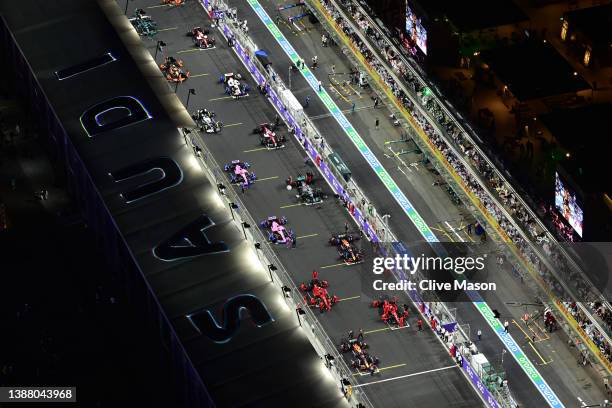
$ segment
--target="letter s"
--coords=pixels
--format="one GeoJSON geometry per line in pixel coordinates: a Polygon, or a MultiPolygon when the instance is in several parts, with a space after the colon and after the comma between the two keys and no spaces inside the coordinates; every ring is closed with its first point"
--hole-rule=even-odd
{"type": "Polygon", "coordinates": [[[272,317],[261,300],[253,295],[247,294],[241,295],[228,299],[224,305],[221,325],[216,321],[209,309],[204,309],[188,315],[186,317],[198,332],[206,336],[216,343],[224,343],[229,342],[240,327],[240,315],[242,310],[245,309],[249,311],[251,320],[255,323],[257,327],[261,327],[275,320],[272,317]]]}

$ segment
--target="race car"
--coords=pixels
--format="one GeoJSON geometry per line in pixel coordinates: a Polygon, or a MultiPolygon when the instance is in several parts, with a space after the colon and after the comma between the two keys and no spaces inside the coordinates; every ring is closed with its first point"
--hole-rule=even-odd
{"type": "Polygon", "coordinates": [[[242,83],[242,76],[238,73],[226,73],[221,76],[219,80],[220,83],[224,84],[225,88],[225,93],[231,96],[235,99],[238,99],[249,95],[250,88],[247,83],[242,83]]]}
{"type": "Polygon", "coordinates": [[[160,68],[167,80],[171,82],[184,82],[190,75],[189,71],[185,71],[183,68],[183,60],[178,60],[171,56],[165,58],[164,63],[160,64],[160,68]]]}
{"type": "Polygon", "coordinates": [[[357,264],[363,262],[363,253],[352,243],[360,238],[356,237],[351,234],[335,234],[330,238],[329,242],[331,245],[335,245],[341,258],[348,265],[357,264]]]}
{"type": "Polygon", "coordinates": [[[133,17],[129,19],[132,24],[137,32],[141,36],[146,36],[151,37],[157,34],[158,30],[157,27],[157,23],[149,16],[146,13],[143,9],[136,9],[133,17]]]}
{"type": "Polygon", "coordinates": [[[203,28],[199,26],[195,26],[197,27],[192,28],[192,30],[188,32],[187,33],[186,35],[190,37],[195,37],[199,34],[206,35],[210,34],[210,30],[207,28],[203,28]]]}
{"type": "Polygon", "coordinates": [[[314,205],[322,203],[327,196],[321,188],[317,188],[307,184],[303,184],[302,186],[298,187],[298,194],[295,196],[305,205],[314,205]]]}
{"type": "Polygon", "coordinates": [[[361,373],[370,373],[372,376],[379,372],[379,359],[366,351],[362,351],[361,353],[354,353],[354,359],[351,359],[351,367],[361,373]]]}
{"type": "Polygon", "coordinates": [[[319,280],[317,271],[315,270],[312,275],[312,279],[308,283],[302,282],[299,286],[300,290],[304,295],[304,299],[307,305],[318,307],[321,313],[331,310],[332,306],[338,302],[338,297],[335,295],[329,295],[327,290],[329,283],[325,280],[319,280]]]}
{"type": "Polygon", "coordinates": [[[357,337],[354,336],[353,330],[350,330],[346,338],[341,339],[339,350],[342,353],[346,353],[351,352],[360,353],[369,347],[364,340],[364,335],[361,329],[357,337]]]}
{"type": "Polygon", "coordinates": [[[339,348],[342,353],[351,353],[352,357],[350,363],[351,367],[360,373],[369,373],[373,375],[379,372],[378,365],[379,367],[379,359],[368,352],[368,346],[364,341],[364,336],[362,331],[360,330],[359,335],[355,339],[353,331],[349,331],[348,338],[342,339],[339,348]]]}
{"type": "Polygon", "coordinates": [[[196,123],[201,131],[208,133],[215,133],[220,132],[223,126],[223,123],[215,119],[216,115],[215,113],[204,108],[196,110],[192,116],[193,119],[196,123]]]}
{"type": "Polygon", "coordinates": [[[250,166],[248,162],[242,162],[239,160],[233,160],[232,162],[225,165],[224,170],[230,174],[230,182],[233,184],[241,184],[246,187],[250,185],[256,180],[256,176],[254,172],[250,172],[247,170],[250,166]]]}
{"type": "Polygon", "coordinates": [[[260,223],[260,227],[266,229],[270,229],[273,225],[275,222],[280,225],[286,225],[288,221],[288,219],[287,218],[283,216],[279,217],[275,216],[271,216],[261,222],[260,223]]]}
{"type": "Polygon", "coordinates": [[[203,49],[209,49],[215,47],[215,39],[210,33],[208,29],[203,29],[200,27],[194,27],[190,33],[188,33],[192,38],[196,47],[203,49]]]}
{"type": "Polygon", "coordinates": [[[314,180],[314,176],[311,172],[307,172],[305,177],[300,174],[295,179],[290,175],[286,180],[287,189],[291,190],[295,188],[297,191],[296,197],[305,205],[313,205],[322,203],[327,196],[321,188],[312,187],[314,180]]]}
{"type": "Polygon", "coordinates": [[[264,220],[259,224],[262,229],[268,230],[268,238],[271,243],[278,244],[282,244],[293,245],[295,239],[295,235],[292,230],[287,230],[284,225],[286,225],[287,221],[286,217],[271,216],[264,220]]]}
{"type": "Polygon", "coordinates": [[[276,128],[275,124],[269,123],[262,123],[256,127],[253,131],[254,134],[259,134],[260,140],[261,145],[266,147],[269,149],[276,149],[285,148],[286,136],[275,132],[276,128]]]}
{"type": "Polygon", "coordinates": [[[407,326],[406,320],[409,316],[409,310],[408,305],[399,306],[395,297],[390,298],[382,297],[382,298],[375,300],[371,303],[371,306],[378,309],[382,321],[390,325],[398,326],[399,328],[407,326]]]}

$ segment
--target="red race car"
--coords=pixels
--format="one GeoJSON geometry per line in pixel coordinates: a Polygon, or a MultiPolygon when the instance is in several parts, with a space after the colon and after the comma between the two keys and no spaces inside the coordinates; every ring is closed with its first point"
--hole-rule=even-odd
{"type": "Polygon", "coordinates": [[[326,280],[319,280],[317,271],[313,271],[312,278],[309,283],[302,282],[299,287],[303,294],[306,304],[318,307],[321,313],[331,310],[332,306],[338,302],[338,297],[335,295],[330,295],[327,289],[329,285],[326,280]]]}
{"type": "Polygon", "coordinates": [[[277,130],[277,126],[271,123],[262,123],[256,127],[253,131],[254,134],[259,134],[260,140],[261,145],[266,147],[269,149],[279,149],[285,147],[286,137],[284,134],[280,134],[277,130]]]}
{"type": "Polygon", "coordinates": [[[409,316],[409,309],[407,305],[399,306],[397,303],[397,298],[393,297],[392,299],[383,298],[375,300],[371,303],[371,306],[378,309],[382,321],[390,325],[394,325],[400,328],[408,325],[406,321],[409,316]]]}
{"type": "Polygon", "coordinates": [[[215,39],[210,33],[208,29],[203,29],[200,27],[194,27],[190,33],[188,33],[193,39],[195,46],[196,46],[202,49],[210,49],[215,47],[215,39]]]}

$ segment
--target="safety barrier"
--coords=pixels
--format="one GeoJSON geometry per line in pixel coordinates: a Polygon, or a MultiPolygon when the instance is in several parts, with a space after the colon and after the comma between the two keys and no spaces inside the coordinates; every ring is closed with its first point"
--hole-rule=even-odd
{"type": "MultiPolygon", "coordinates": [[[[465,195],[489,224],[508,246],[513,256],[538,284],[540,290],[548,297],[589,349],[609,372],[612,372],[612,364],[599,349],[590,337],[579,327],[577,322],[552,290],[550,285],[541,277],[529,258],[522,253],[505,232],[483,203],[472,191],[466,183],[458,174],[455,169],[442,154],[437,147],[399,100],[395,96],[390,88],[346,35],[319,1],[309,0],[307,4],[327,21],[334,31],[352,51],[354,55],[364,67],[393,104],[409,122],[418,137],[415,141],[425,145],[461,189],[465,195]]],[[[493,202],[502,212],[506,218],[512,222],[524,239],[536,253],[551,272],[553,277],[554,275],[568,294],[573,292],[564,281],[557,277],[555,269],[520,227],[495,197],[493,202]]],[[[445,133],[422,107],[413,93],[407,89],[385,62],[369,44],[360,31],[353,25],[353,29],[368,46],[370,50],[387,69],[389,73],[402,88],[405,93],[409,95],[423,116],[427,118],[441,134],[445,133]]],[[[591,314],[583,305],[578,304],[581,309],[609,342],[609,337],[591,314]]],[[[447,137],[446,143],[465,168],[471,170],[471,166],[466,163],[453,144],[449,142],[447,137]]],[[[330,1],[345,20],[350,21],[334,1],[330,1]]],[[[480,178],[475,177],[485,191],[489,191],[486,185],[480,178]]]]}

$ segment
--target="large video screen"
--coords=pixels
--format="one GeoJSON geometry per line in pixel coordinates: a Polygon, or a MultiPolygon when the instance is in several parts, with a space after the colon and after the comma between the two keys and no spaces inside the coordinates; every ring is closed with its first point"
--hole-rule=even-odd
{"type": "Polygon", "coordinates": [[[417,17],[411,9],[407,0],[406,5],[406,29],[407,33],[410,38],[421,50],[426,56],[427,53],[427,33],[422,24],[421,19],[417,17]]]}
{"type": "Polygon", "coordinates": [[[583,234],[583,210],[578,204],[576,194],[577,193],[570,191],[560,178],[558,173],[555,173],[555,207],[563,216],[577,233],[581,238],[583,234]]]}

